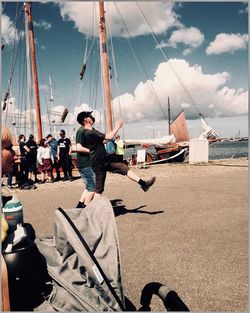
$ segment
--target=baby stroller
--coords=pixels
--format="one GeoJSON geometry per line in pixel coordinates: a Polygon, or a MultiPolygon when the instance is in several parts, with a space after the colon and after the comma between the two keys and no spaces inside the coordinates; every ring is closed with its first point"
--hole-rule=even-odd
{"type": "MultiPolygon", "coordinates": [[[[70,209],[64,210],[60,208],[55,211],[54,236],[50,238],[36,239],[35,244],[41,256],[40,261],[36,257],[36,268],[33,276],[31,267],[27,274],[18,278],[24,286],[32,286],[32,288],[15,289],[12,294],[19,293],[19,297],[11,296],[14,310],[55,311],[135,311],[136,309],[124,295],[122,283],[119,246],[115,219],[112,206],[108,198],[102,196],[94,200],[85,209],[70,209]],[[30,295],[35,291],[39,296],[30,295]],[[30,303],[25,307],[24,302],[30,303]],[[31,298],[37,300],[29,302],[31,298]],[[36,285],[36,277],[39,278],[36,285]],[[37,271],[38,266],[42,267],[37,271]]],[[[163,301],[167,310],[178,311],[190,311],[175,292],[158,283],[150,283],[143,289],[141,299],[142,311],[149,311],[152,294],[158,294],[163,301]]],[[[15,275],[12,268],[12,277],[10,272],[10,286],[14,284],[15,275]]],[[[5,256],[7,267],[10,260],[5,256]]]]}

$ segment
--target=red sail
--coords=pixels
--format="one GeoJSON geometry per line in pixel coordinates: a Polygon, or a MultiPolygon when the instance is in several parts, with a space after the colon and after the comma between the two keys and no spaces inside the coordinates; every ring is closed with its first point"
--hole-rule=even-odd
{"type": "Polygon", "coordinates": [[[184,112],[182,111],[174,120],[171,124],[170,127],[171,133],[175,136],[176,140],[176,142],[182,142],[189,141],[189,135],[187,126],[184,112]]]}

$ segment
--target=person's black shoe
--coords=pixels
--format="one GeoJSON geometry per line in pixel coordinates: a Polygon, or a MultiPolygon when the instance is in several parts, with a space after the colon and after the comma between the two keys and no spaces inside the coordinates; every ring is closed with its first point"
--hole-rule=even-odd
{"type": "Polygon", "coordinates": [[[56,177],[54,181],[57,182],[55,181],[60,181],[60,177],[56,177]]]}
{"type": "Polygon", "coordinates": [[[74,179],[73,176],[70,176],[69,179],[71,181],[75,180],[74,179]]]}
{"type": "Polygon", "coordinates": [[[86,206],[84,203],[79,201],[76,207],[77,208],[85,208],[86,206]]]}
{"type": "Polygon", "coordinates": [[[148,191],[148,190],[154,183],[156,179],[156,177],[153,177],[153,178],[147,181],[144,182],[146,183],[142,186],[140,187],[142,188],[144,192],[148,191]]]}
{"type": "Polygon", "coordinates": [[[63,179],[62,177],[62,181],[67,181],[68,179],[68,177],[64,177],[63,179]]]}
{"type": "Polygon", "coordinates": [[[46,180],[41,180],[37,183],[40,184],[44,184],[46,180]]]}

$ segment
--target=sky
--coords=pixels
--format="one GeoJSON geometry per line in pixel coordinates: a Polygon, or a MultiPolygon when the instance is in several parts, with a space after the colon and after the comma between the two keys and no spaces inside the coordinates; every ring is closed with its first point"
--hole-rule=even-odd
{"type": "MultiPolygon", "coordinates": [[[[248,137],[248,2],[176,2],[172,1],[132,2],[105,2],[109,58],[114,120],[121,117],[125,120],[125,126],[122,135],[127,138],[149,138],[168,135],[167,105],[169,97],[172,119],[184,109],[191,138],[197,137],[201,131],[200,112],[219,136],[228,137],[239,135],[248,137]]],[[[55,119],[58,129],[63,128],[73,137],[77,128],[76,115],[83,110],[94,110],[97,128],[104,130],[105,124],[104,120],[105,114],[103,93],[101,87],[101,74],[99,52],[99,19],[98,2],[71,2],[32,2],[32,13],[33,17],[38,75],[43,128],[45,134],[52,131],[49,126],[47,108],[58,113],[50,115],[50,120],[55,119]],[[66,107],[70,111],[64,125],[59,125],[60,115],[66,107]],[[88,65],[83,79],[79,80],[79,73],[84,62],[88,65]],[[49,76],[52,80],[53,102],[49,101],[49,76]]],[[[8,87],[12,61],[20,39],[20,45],[15,64],[11,87],[11,95],[15,100],[15,109],[10,102],[8,109],[29,116],[26,97],[27,92],[24,81],[26,76],[25,53],[25,41],[22,12],[16,20],[14,15],[21,9],[21,3],[9,2],[2,2],[1,32],[4,45],[2,52],[2,100],[8,87]]]]}

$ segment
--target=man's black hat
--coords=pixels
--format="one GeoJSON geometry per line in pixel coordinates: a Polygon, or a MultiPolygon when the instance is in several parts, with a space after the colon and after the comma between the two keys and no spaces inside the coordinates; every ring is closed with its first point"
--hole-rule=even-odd
{"type": "Polygon", "coordinates": [[[92,118],[93,122],[95,122],[95,118],[92,116],[92,112],[94,111],[82,111],[84,112],[80,112],[77,116],[77,122],[82,125],[82,123],[84,119],[85,118],[89,117],[92,118]]]}

